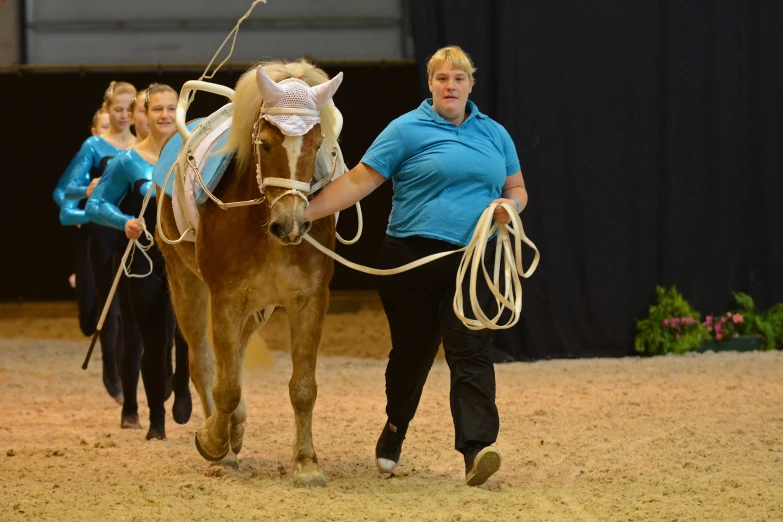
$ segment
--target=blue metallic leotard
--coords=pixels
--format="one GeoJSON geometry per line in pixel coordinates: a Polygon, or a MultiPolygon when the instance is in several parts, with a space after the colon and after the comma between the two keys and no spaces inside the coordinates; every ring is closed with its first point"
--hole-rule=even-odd
{"type": "Polygon", "coordinates": [[[86,140],[70,164],[68,169],[64,175],[67,179],[64,194],[66,199],[77,200],[86,199],[86,190],[91,180],[90,175],[90,169],[99,168],[102,158],[109,156],[115,156],[124,150],[114,146],[104,139],[98,136],[92,136],[86,140]]]}
{"type": "Polygon", "coordinates": [[[77,161],[77,157],[74,157],[65,172],[58,181],[53,193],[53,198],[60,209],[59,217],[61,225],[68,226],[82,225],[89,222],[84,213],[83,209],[79,208],[80,201],[65,199],[65,190],[68,182],[68,178],[67,174],[73,169],[77,161]]]}
{"type": "Polygon", "coordinates": [[[86,199],[86,190],[92,178],[91,171],[100,171],[103,159],[113,157],[123,150],[114,146],[104,139],[98,136],[92,136],[85,141],[78,152],[71,161],[66,170],[59,180],[53,193],[53,198],[60,208],[60,221],[62,225],[79,225],[88,223],[89,221],[80,207],[79,200],[86,199]]]}
{"type": "MultiPolygon", "coordinates": [[[[87,202],[85,212],[88,219],[94,223],[115,228],[124,232],[126,222],[136,217],[122,212],[119,208],[119,204],[130,191],[139,196],[145,196],[152,181],[152,172],[154,166],[144,160],[133,148],[119,153],[108,165],[100,181],[87,202]]],[[[153,224],[147,222],[147,226],[151,231],[153,224]]],[[[150,208],[155,209],[154,201],[150,208]]]]}

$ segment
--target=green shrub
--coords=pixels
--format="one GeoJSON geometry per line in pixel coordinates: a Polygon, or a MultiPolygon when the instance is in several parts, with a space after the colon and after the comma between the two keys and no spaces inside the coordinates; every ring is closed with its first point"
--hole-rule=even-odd
{"type": "Polygon", "coordinates": [[[747,294],[738,292],[732,294],[740,308],[738,312],[744,316],[744,320],[741,324],[740,334],[745,335],[760,335],[763,340],[763,348],[769,350],[783,348],[783,303],[779,303],[770,308],[766,312],[760,313],[756,308],[754,300],[747,294]]]}
{"type": "Polygon", "coordinates": [[[680,354],[699,347],[705,339],[710,337],[705,326],[701,322],[701,317],[682,296],[674,285],[669,290],[656,286],[657,304],[649,306],[648,318],[637,320],[637,332],[634,342],[636,353],[651,355],[673,353],[680,354]]]}

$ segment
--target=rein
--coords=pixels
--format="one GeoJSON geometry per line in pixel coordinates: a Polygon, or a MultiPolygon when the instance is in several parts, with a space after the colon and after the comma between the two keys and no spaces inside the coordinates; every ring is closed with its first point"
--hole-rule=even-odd
{"type": "Polygon", "coordinates": [[[468,246],[455,250],[433,254],[396,268],[388,269],[375,269],[351,262],[319,243],[307,233],[302,237],[318,250],[347,267],[371,275],[386,276],[399,274],[456,253],[464,252],[456,277],[456,290],[453,302],[455,314],[467,328],[474,330],[489,329],[496,330],[509,328],[515,325],[521,316],[522,306],[522,288],[520,277],[529,278],[537,268],[540,258],[540,254],[536,246],[525,234],[520,217],[511,206],[505,203],[499,204],[512,216],[509,225],[493,223],[494,210],[500,205],[493,203],[481,215],[468,246]],[[479,266],[481,267],[485,280],[494,297],[498,312],[493,318],[489,318],[483,311],[477,297],[477,278],[479,266]],[[498,232],[493,273],[491,278],[484,264],[489,237],[496,231],[498,232]],[[470,271],[469,288],[469,296],[470,308],[476,320],[466,317],[462,290],[463,280],[470,271]],[[535,256],[528,270],[523,269],[521,247],[523,242],[535,251],[535,256]],[[504,310],[511,310],[511,316],[505,324],[497,324],[504,310]],[[502,262],[504,290],[501,294],[500,270],[502,262]],[[513,248],[511,236],[514,237],[513,248]]]}

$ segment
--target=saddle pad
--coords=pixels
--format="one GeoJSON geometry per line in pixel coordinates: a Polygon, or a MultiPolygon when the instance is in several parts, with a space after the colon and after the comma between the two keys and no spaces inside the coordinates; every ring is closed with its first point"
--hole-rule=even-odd
{"type": "MultiPolygon", "coordinates": [[[[206,136],[198,147],[195,154],[195,163],[199,169],[203,180],[209,191],[213,191],[222,178],[234,153],[217,153],[227,144],[232,119],[229,118],[215,128],[206,136]]],[[[203,205],[209,198],[199,182],[192,168],[188,168],[186,176],[186,182],[191,183],[195,192],[194,199],[199,206],[203,205]]]]}

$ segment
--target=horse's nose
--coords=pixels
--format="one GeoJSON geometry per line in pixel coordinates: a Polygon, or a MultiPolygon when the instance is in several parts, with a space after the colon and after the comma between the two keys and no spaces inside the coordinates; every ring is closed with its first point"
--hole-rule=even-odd
{"type": "Polygon", "coordinates": [[[312,226],[312,221],[308,220],[301,225],[301,235],[303,236],[307,234],[311,228],[312,226]]]}
{"type": "Polygon", "coordinates": [[[282,240],[288,233],[282,223],[276,222],[272,222],[269,227],[269,231],[271,235],[277,238],[282,240]]]}
{"type": "Polygon", "coordinates": [[[312,225],[312,222],[308,220],[301,224],[301,225],[295,221],[282,223],[277,221],[274,221],[270,224],[269,229],[270,234],[277,238],[285,244],[294,243],[298,243],[301,239],[310,229],[312,225]]]}

